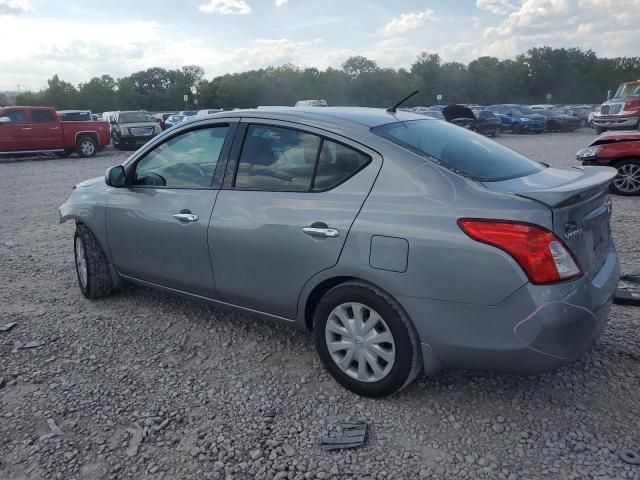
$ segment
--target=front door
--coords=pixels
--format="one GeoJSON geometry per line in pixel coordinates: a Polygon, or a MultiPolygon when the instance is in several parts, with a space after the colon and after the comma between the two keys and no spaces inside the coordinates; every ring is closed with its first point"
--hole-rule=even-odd
{"type": "Polygon", "coordinates": [[[310,128],[303,131],[289,127],[285,122],[275,122],[245,125],[244,143],[229,163],[224,189],[220,192],[214,209],[209,237],[218,294],[223,301],[287,318],[295,318],[298,298],[305,284],[313,275],[336,264],[350,228],[374,182],[382,161],[379,156],[343,140],[338,141],[310,128]]]}
{"type": "Polygon", "coordinates": [[[9,109],[2,113],[2,116],[10,119],[9,123],[0,123],[0,152],[16,151],[35,150],[32,140],[32,130],[28,113],[25,109],[9,109]]]}
{"type": "Polygon", "coordinates": [[[173,135],[137,160],[131,168],[127,167],[128,188],[114,188],[109,199],[106,217],[109,248],[115,268],[123,275],[155,284],[206,297],[216,298],[207,238],[209,221],[219,191],[214,182],[214,176],[224,149],[228,148],[234,123],[220,123],[201,126],[173,135]]]}

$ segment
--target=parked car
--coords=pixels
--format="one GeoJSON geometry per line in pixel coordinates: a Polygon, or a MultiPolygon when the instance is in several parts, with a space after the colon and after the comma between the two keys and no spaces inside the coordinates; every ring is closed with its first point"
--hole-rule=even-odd
{"type": "Polygon", "coordinates": [[[56,112],[61,121],[90,121],[94,120],[93,116],[90,110],[62,110],[56,112]]]}
{"type": "Polygon", "coordinates": [[[543,132],[546,127],[546,121],[545,117],[528,109],[527,107],[521,105],[507,104],[488,106],[486,109],[497,115],[501,119],[503,131],[510,131],[517,134],[534,132],[538,134],[543,132]]]}
{"type": "Polygon", "coordinates": [[[222,112],[224,110],[220,109],[202,109],[197,112],[196,116],[199,117],[208,115],[222,112]]]}
{"type": "Polygon", "coordinates": [[[79,288],[87,298],[104,297],[125,280],[236,309],[313,332],[318,353],[328,371],[340,383],[358,394],[375,397],[393,393],[410,383],[421,370],[431,373],[443,368],[490,369],[530,374],[569,363],[593,344],[603,330],[619,276],[619,265],[609,226],[610,206],[606,188],[617,172],[609,167],[553,168],[534,161],[467,130],[417,114],[391,110],[329,107],[312,112],[297,108],[235,111],[187,122],[161,134],[103,176],[78,184],[60,210],[60,222],[75,221],[74,251],[79,288]]]}
{"type": "Polygon", "coordinates": [[[555,112],[559,114],[573,117],[577,119],[580,126],[579,129],[587,126],[589,122],[589,115],[592,111],[581,107],[571,106],[556,109],[555,112]]]}
{"type": "Polygon", "coordinates": [[[611,191],[620,195],[640,195],[640,131],[610,131],[600,135],[585,148],[577,152],[577,159],[581,161],[583,165],[604,165],[613,167],[618,170],[618,174],[611,184],[611,191]]]}
{"type": "Polygon", "coordinates": [[[0,108],[0,154],[39,153],[54,153],[62,158],[75,152],[82,157],[92,157],[102,148],[109,144],[109,123],[98,121],[61,121],[54,109],[46,107],[25,107],[17,106],[0,108]]]}
{"type": "Polygon", "coordinates": [[[441,113],[447,121],[454,124],[485,135],[490,135],[494,137],[499,135],[501,126],[501,120],[491,112],[487,110],[479,110],[475,112],[465,106],[453,104],[444,108],[441,113]]]}
{"type": "Polygon", "coordinates": [[[165,130],[171,128],[185,120],[186,116],[180,115],[175,114],[177,115],[172,115],[165,120],[165,130]]]}
{"type": "Polygon", "coordinates": [[[538,113],[539,110],[553,110],[559,107],[555,106],[557,105],[545,104],[538,104],[536,105],[530,105],[529,108],[537,113],[538,113]]]}
{"type": "Polygon", "coordinates": [[[108,112],[103,112],[101,116],[101,119],[111,124],[111,120],[115,117],[118,112],[116,111],[110,111],[108,112]]]}
{"type": "Polygon", "coordinates": [[[545,110],[537,110],[536,113],[538,113],[546,118],[546,130],[554,132],[564,132],[575,131],[583,126],[582,120],[576,116],[559,113],[559,111],[545,110]]]}
{"type": "Polygon", "coordinates": [[[156,121],[160,126],[162,130],[166,129],[165,123],[168,117],[172,115],[176,114],[176,112],[159,112],[154,115],[154,117],[156,121]]]}
{"type": "Polygon", "coordinates": [[[111,120],[111,134],[114,147],[120,149],[131,147],[138,147],[144,144],[163,131],[160,126],[149,112],[143,111],[122,111],[116,113],[115,117],[111,120]]]}
{"type": "Polygon", "coordinates": [[[320,99],[314,99],[310,100],[301,100],[296,102],[295,106],[298,107],[303,107],[307,106],[316,107],[327,107],[328,105],[326,100],[320,99]]]}

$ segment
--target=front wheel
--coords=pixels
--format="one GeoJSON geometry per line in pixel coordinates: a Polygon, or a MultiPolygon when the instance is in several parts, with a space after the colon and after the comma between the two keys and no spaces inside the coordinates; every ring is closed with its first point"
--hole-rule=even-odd
{"type": "Polygon", "coordinates": [[[92,157],[96,154],[97,150],[97,142],[93,138],[89,137],[82,137],[78,139],[76,146],[76,151],[79,156],[85,158],[92,157]]]}
{"type": "Polygon", "coordinates": [[[501,131],[500,127],[495,127],[491,135],[494,138],[499,136],[501,132],[501,131]]]}
{"type": "Polygon", "coordinates": [[[628,159],[630,160],[625,160],[615,165],[618,171],[618,175],[613,180],[610,188],[613,193],[624,196],[640,195],[640,159],[628,159]]]}
{"type": "Polygon", "coordinates": [[[96,238],[90,230],[82,224],[77,224],[76,231],[74,237],[74,254],[76,271],[80,288],[83,294],[86,298],[93,299],[103,297],[108,295],[112,292],[113,284],[110,269],[105,254],[96,238]]]}
{"type": "Polygon", "coordinates": [[[360,282],[350,282],[335,287],[325,294],[316,309],[314,317],[314,334],[316,349],[326,369],[344,387],[360,395],[368,397],[381,397],[395,393],[413,381],[422,365],[418,339],[412,324],[406,315],[393,299],[377,288],[360,282]]]}
{"type": "Polygon", "coordinates": [[[520,124],[515,124],[512,128],[514,134],[521,134],[522,132],[522,128],[520,124]]]}

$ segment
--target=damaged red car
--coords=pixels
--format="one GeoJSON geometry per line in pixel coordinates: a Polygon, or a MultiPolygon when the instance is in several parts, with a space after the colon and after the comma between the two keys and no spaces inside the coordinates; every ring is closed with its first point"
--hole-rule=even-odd
{"type": "Polygon", "coordinates": [[[621,195],[640,195],[640,131],[608,131],[599,136],[588,146],[577,152],[577,159],[581,161],[583,165],[600,165],[613,167],[618,170],[618,174],[610,185],[611,192],[621,195]]]}

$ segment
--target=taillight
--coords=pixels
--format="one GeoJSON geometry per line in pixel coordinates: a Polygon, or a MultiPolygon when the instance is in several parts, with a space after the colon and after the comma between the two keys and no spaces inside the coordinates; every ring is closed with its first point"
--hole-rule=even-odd
{"type": "Polygon", "coordinates": [[[475,240],[501,249],[513,257],[516,262],[522,267],[531,282],[537,284],[545,284],[565,281],[580,276],[581,272],[572,255],[562,241],[551,232],[542,227],[526,223],[502,220],[478,219],[460,219],[457,224],[468,236],[475,240]]]}

